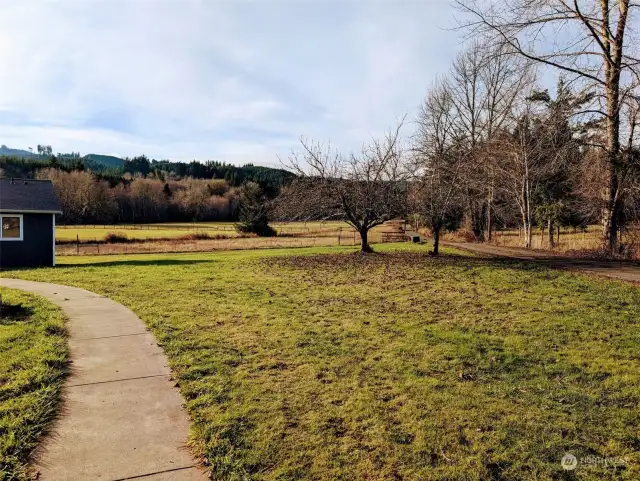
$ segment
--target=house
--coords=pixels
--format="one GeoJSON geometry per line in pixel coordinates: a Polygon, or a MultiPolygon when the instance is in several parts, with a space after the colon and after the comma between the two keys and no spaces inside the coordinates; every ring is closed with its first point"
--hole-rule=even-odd
{"type": "Polygon", "coordinates": [[[60,203],[55,194],[52,183],[48,180],[16,179],[0,178],[0,269],[11,267],[22,267],[51,266],[55,265],[55,216],[62,213],[60,203]]]}

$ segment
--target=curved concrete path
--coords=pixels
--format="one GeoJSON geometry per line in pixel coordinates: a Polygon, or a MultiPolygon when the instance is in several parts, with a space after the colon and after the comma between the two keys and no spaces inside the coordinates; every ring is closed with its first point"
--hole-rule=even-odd
{"type": "Polygon", "coordinates": [[[207,479],[185,447],[189,425],[188,417],[181,407],[183,400],[170,381],[170,372],[163,352],[143,323],[132,311],[107,298],[82,289],[60,285],[11,279],[0,279],[0,285],[32,292],[45,297],[62,307],[68,318],[69,341],[72,372],[66,383],[61,414],[54,424],[52,434],[46,438],[36,453],[34,467],[39,473],[39,480],[50,481],[104,480],[109,481],[135,479],[143,481],[201,480],[207,479]]]}

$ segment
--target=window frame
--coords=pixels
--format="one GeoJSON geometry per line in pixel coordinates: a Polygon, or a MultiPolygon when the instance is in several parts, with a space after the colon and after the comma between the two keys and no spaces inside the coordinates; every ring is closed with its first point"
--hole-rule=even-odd
{"type": "Polygon", "coordinates": [[[19,241],[24,241],[24,219],[23,214],[11,213],[0,213],[0,242],[19,241]],[[19,222],[20,232],[19,237],[11,237],[7,238],[3,237],[2,232],[3,217],[19,217],[19,222]]]}

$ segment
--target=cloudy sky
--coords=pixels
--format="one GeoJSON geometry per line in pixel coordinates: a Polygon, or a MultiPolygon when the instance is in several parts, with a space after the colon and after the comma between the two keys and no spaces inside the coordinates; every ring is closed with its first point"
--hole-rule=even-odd
{"type": "Polygon", "coordinates": [[[153,158],[216,160],[278,166],[277,155],[286,156],[302,135],[330,141],[341,149],[349,150],[394,123],[396,117],[414,113],[434,77],[445,71],[460,45],[459,33],[452,31],[454,11],[446,0],[63,0],[0,0],[0,142],[16,149],[51,143],[55,152],[75,151],[129,156],[144,153],[153,158]]]}

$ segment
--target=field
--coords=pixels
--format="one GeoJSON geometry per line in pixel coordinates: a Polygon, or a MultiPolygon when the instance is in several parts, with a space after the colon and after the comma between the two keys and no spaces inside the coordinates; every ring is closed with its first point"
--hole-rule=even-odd
{"type": "MultiPolygon", "coordinates": [[[[236,237],[238,235],[233,222],[215,222],[179,223],[135,224],[100,225],[72,226],[59,225],[56,229],[56,241],[61,242],[72,242],[78,240],[85,243],[90,242],[102,241],[107,234],[114,233],[125,236],[130,239],[143,240],[179,238],[192,233],[206,233],[213,237],[218,236],[236,237]]],[[[308,234],[332,232],[336,232],[340,229],[351,229],[345,222],[317,222],[305,222],[273,223],[272,226],[281,234],[308,234]]]]}
{"type": "Polygon", "coordinates": [[[220,223],[216,225],[212,223],[193,224],[183,223],[167,224],[141,224],[105,226],[101,225],[83,226],[69,226],[59,225],[56,229],[56,240],[60,242],[79,241],[84,243],[102,241],[106,235],[114,233],[132,239],[141,240],[178,238],[195,232],[205,232],[212,236],[217,235],[223,235],[233,237],[237,235],[236,231],[232,223],[220,223]]]}
{"type": "Polygon", "coordinates": [[[545,479],[639,479],[640,365],[640,290],[618,282],[591,279],[505,261],[481,259],[449,253],[437,259],[426,255],[426,246],[387,244],[376,247],[379,253],[365,257],[346,247],[161,255],[59,257],[56,269],[8,271],[2,275],[78,286],[109,296],[134,310],[154,332],[167,355],[193,421],[191,446],[205,457],[217,479],[295,480],[496,479],[540,480],[545,479]],[[615,457],[623,463],[616,468],[599,463],[579,467],[578,478],[562,470],[560,460],[567,451],[579,457],[615,457]]]}
{"type": "MultiPolygon", "coordinates": [[[[598,251],[602,246],[602,242],[601,238],[602,232],[601,227],[597,225],[591,225],[584,228],[574,229],[570,227],[562,227],[559,238],[556,231],[554,236],[555,242],[554,251],[563,252],[598,251]]],[[[492,243],[499,246],[512,247],[523,247],[523,238],[521,232],[516,229],[509,230],[497,231],[494,235],[492,243]]],[[[638,258],[640,254],[640,232],[636,227],[625,231],[622,237],[622,242],[624,245],[628,256],[634,258],[638,258]]],[[[537,249],[549,249],[547,231],[541,232],[540,229],[535,229],[532,238],[532,248],[537,249]]]]}
{"type": "MultiPolygon", "coordinates": [[[[56,251],[58,255],[81,255],[159,253],[207,252],[217,250],[235,250],[346,245],[356,245],[360,243],[359,234],[345,222],[295,222],[270,224],[278,231],[278,237],[260,238],[253,235],[239,235],[233,223],[206,223],[143,224],[108,226],[58,226],[56,233],[57,244],[56,251]],[[124,242],[105,242],[105,235],[116,234],[125,238],[124,242]]],[[[383,225],[372,229],[369,238],[369,243],[380,243],[387,240],[382,233],[397,230],[396,226],[383,225]]]]}
{"type": "Polygon", "coordinates": [[[0,288],[3,305],[0,312],[0,480],[26,479],[25,463],[39,436],[56,413],[56,407],[67,366],[67,351],[63,315],[59,309],[38,297],[10,289],[0,288]]]}

